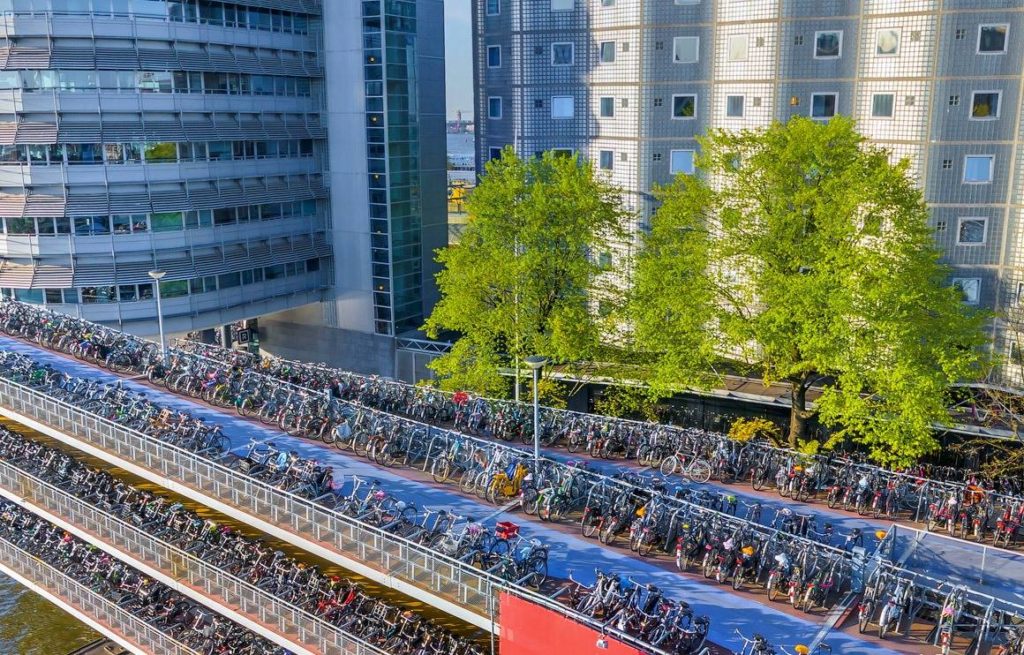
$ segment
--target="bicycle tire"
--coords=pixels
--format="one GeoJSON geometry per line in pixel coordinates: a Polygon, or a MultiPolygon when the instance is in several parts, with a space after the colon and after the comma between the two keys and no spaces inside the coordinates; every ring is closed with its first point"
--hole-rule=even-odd
{"type": "Polygon", "coordinates": [[[686,476],[691,480],[700,484],[705,484],[710,480],[711,474],[711,465],[705,460],[697,458],[692,461],[686,470],[686,476]]]}
{"type": "Polygon", "coordinates": [[[671,475],[675,473],[678,467],[678,459],[673,455],[662,460],[659,467],[659,470],[662,475],[671,475]]]}
{"type": "Polygon", "coordinates": [[[452,470],[451,461],[446,457],[443,458],[435,459],[431,467],[431,474],[435,482],[440,483],[444,483],[448,481],[452,470]]]}

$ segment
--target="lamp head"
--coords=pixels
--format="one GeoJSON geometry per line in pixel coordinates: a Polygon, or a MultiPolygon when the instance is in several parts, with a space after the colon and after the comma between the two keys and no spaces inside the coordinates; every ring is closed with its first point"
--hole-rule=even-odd
{"type": "Polygon", "coordinates": [[[525,359],[526,364],[533,370],[537,370],[540,369],[547,364],[548,360],[544,357],[537,355],[533,355],[525,359]]]}
{"type": "Polygon", "coordinates": [[[158,281],[162,279],[166,275],[166,271],[160,270],[153,270],[148,272],[148,276],[153,280],[158,281]]]}

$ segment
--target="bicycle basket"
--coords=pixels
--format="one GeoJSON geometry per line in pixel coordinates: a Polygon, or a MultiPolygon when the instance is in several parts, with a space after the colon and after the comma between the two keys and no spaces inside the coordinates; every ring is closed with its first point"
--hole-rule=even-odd
{"type": "Polygon", "coordinates": [[[511,522],[506,521],[502,522],[498,522],[495,527],[495,533],[498,538],[509,540],[518,535],[520,526],[511,522]]]}

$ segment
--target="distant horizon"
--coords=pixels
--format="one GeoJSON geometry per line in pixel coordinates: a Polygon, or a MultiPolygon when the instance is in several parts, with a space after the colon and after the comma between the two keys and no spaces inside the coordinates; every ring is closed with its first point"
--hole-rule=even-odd
{"type": "Polygon", "coordinates": [[[446,113],[448,120],[454,120],[456,112],[461,110],[464,119],[474,120],[472,41],[471,0],[444,0],[445,24],[446,113]]]}

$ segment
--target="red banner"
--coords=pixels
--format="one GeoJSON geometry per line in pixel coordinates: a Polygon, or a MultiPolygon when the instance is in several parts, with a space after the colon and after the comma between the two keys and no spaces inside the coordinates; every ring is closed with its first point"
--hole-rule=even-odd
{"type": "Polygon", "coordinates": [[[500,652],[505,655],[642,655],[640,651],[609,636],[604,636],[591,628],[568,618],[557,612],[503,592],[500,597],[500,652]]]}

